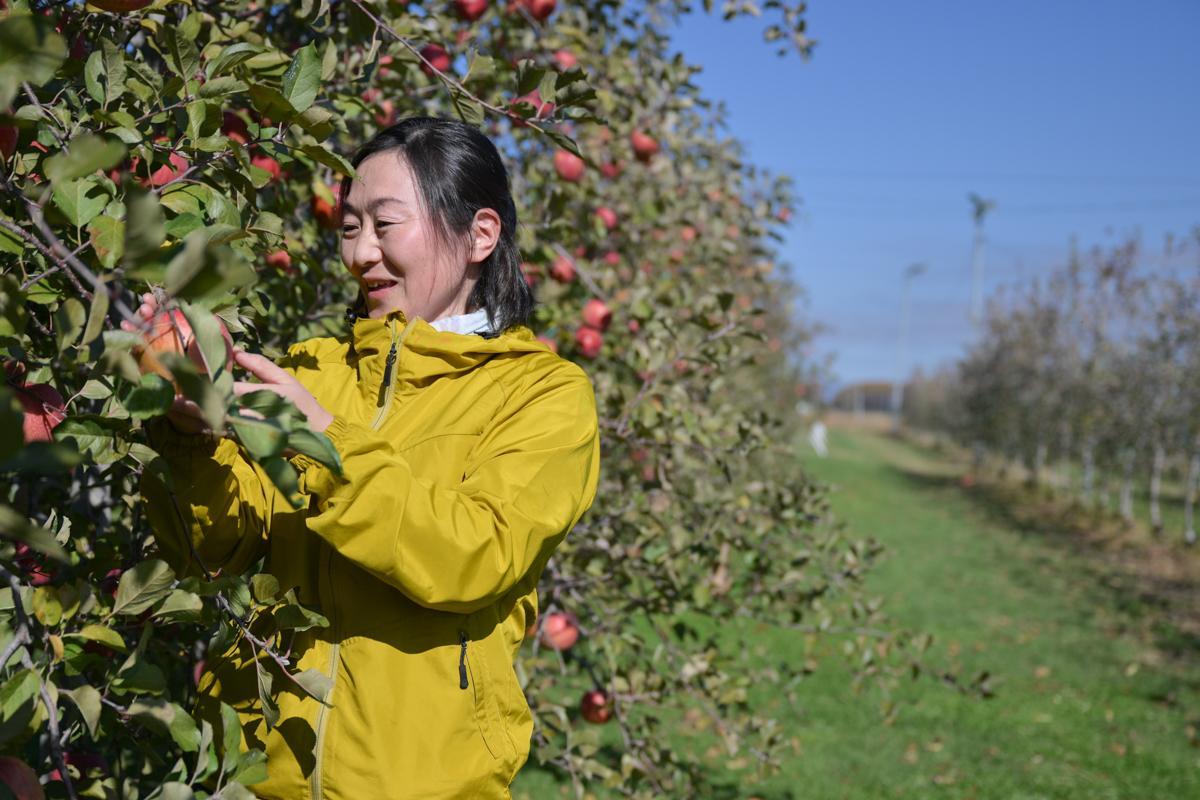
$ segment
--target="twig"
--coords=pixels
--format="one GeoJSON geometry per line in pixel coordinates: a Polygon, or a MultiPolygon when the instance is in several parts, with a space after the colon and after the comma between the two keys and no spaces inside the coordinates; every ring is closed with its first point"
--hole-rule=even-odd
{"type": "Polygon", "coordinates": [[[582,267],[579,261],[572,256],[559,244],[556,243],[551,246],[561,257],[569,260],[572,264],[583,282],[592,293],[596,297],[607,302],[608,298],[606,294],[591,275],[590,271],[582,267]]]}
{"type": "MultiPolygon", "coordinates": [[[[58,719],[58,708],[50,694],[41,675],[36,669],[31,657],[26,649],[22,654],[21,663],[28,669],[34,672],[39,684],[39,694],[47,712],[47,722],[52,758],[59,772],[68,796],[72,800],[78,800],[74,785],[70,778],[62,749],[58,719]]],[[[4,567],[0,565],[0,578],[11,588],[14,615],[16,618],[17,636],[31,642],[30,623],[20,598],[21,585],[17,578],[4,567]]]]}

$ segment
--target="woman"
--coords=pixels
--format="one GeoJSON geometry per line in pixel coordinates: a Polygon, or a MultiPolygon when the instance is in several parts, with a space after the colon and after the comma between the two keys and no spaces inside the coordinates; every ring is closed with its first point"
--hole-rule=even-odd
{"type": "Polygon", "coordinates": [[[297,633],[290,652],[297,670],[317,669],[333,681],[325,706],[275,676],[280,720],[269,729],[263,719],[248,645],[211,659],[200,689],[206,715],[218,720],[217,699],[237,709],[246,744],[266,749],[269,778],[252,789],[264,798],[502,798],[528,755],[533,722],[512,663],[537,609],[536,583],[554,549],[593,501],[599,474],[598,424],[593,391],[585,372],[539,343],[525,325],[534,305],[520,268],[514,207],[504,166],[493,143],[462,122],[417,117],[382,131],[351,159],[361,178],[341,184],[342,261],[361,289],[361,303],[348,335],[299,342],[278,366],[260,356],[237,352],[235,361],[262,382],[237,384],[238,393],[268,388],[292,399],[314,428],[330,437],[343,462],[342,476],[303,455],[292,458],[308,506],[296,511],[230,439],[183,433],[198,415],[190,404],[178,402],[169,419],[151,426],[152,441],[170,464],[176,499],[148,471],[142,480],[147,512],[161,549],[180,574],[208,571],[241,572],[265,555],[265,569],[330,621],[330,627],[297,633]]]}

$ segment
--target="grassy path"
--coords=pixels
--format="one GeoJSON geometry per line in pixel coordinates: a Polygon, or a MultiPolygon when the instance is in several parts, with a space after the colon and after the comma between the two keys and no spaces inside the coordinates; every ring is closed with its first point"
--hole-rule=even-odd
{"type": "MultiPolygon", "coordinates": [[[[902,709],[892,724],[883,725],[876,691],[853,694],[845,671],[835,658],[798,688],[797,701],[774,710],[794,738],[795,754],[781,774],[758,786],[731,786],[727,797],[796,798],[900,798],[1142,800],[1200,798],[1200,753],[1194,728],[1200,724],[1200,663],[1167,664],[1135,634],[1137,627],[1112,594],[1083,573],[1078,556],[1066,546],[1015,528],[956,485],[953,469],[925,452],[878,435],[834,431],[828,460],[804,455],[805,469],[834,487],[833,508],[856,535],[875,535],[889,550],[868,584],[900,625],[934,634],[930,662],[949,666],[968,678],[983,668],[991,672],[996,696],[989,700],[968,699],[927,679],[904,685],[895,695],[902,709]]],[[[788,632],[768,627],[759,632],[770,658],[803,659],[804,645],[788,632]]],[[[516,798],[550,796],[546,776],[529,767],[513,789],[516,798]]],[[[774,693],[764,686],[764,703],[774,693]]]]}

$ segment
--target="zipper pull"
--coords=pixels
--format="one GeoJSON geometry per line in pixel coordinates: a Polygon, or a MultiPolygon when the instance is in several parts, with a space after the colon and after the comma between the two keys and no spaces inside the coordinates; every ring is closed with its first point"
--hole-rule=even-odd
{"type": "Polygon", "coordinates": [[[397,343],[393,340],[385,361],[385,369],[382,378],[379,390],[378,406],[382,407],[385,404],[389,387],[392,379],[392,373],[397,357],[397,343]]]}
{"type": "Polygon", "coordinates": [[[468,684],[467,671],[465,662],[467,647],[467,637],[465,632],[460,632],[461,647],[459,669],[460,689],[468,689],[468,684]]]}

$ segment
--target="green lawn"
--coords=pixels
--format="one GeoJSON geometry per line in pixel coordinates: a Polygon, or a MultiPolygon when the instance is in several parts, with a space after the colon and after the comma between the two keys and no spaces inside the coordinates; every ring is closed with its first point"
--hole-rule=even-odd
{"type": "MultiPolygon", "coordinates": [[[[994,674],[995,697],[986,701],[964,697],[928,679],[904,685],[895,696],[903,705],[893,725],[882,724],[878,692],[852,693],[847,672],[834,657],[799,688],[796,706],[776,705],[775,712],[796,740],[796,753],[782,773],[759,785],[743,785],[721,797],[802,798],[939,798],[1027,800],[1050,798],[1138,800],[1200,798],[1200,749],[1189,741],[1189,726],[1200,725],[1200,660],[1166,661],[1144,643],[1145,614],[1130,617],[1131,599],[1117,597],[1088,574],[1069,540],[1018,528],[977,496],[957,488],[955,469],[923,451],[878,435],[834,431],[828,460],[802,453],[803,467],[833,487],[833,507],[855,534],[876,536],[889,550],[868,583],[900,625],[934,634],[931,662],[948,665],[967,678],[984,668],[994,674]]],[[[514,786],[515,798],[569,796],[569,791],[530,762],[514,786]]],[[[804,646],[793,633],[769,628],[758,633],[771,658],[804,658],[804,646]]],[[[763,686],[762,703],[777,702],[778,692],[763,686]]]]}

